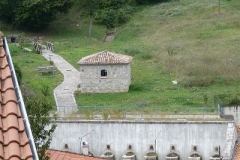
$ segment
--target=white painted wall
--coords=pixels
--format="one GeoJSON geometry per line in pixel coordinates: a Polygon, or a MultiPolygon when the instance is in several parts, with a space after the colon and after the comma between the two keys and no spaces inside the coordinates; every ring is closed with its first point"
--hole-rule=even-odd
{"type": "Polygon", "coordinates": [[[229,107],[224,107],[222,108],[223,110],[224,115],[233,115],[236,125],[240,125],[240,106],[231,106],[229,107]]]}
{"type": "Polygon", "coordinates": [[[214,147],[219,146],[221,147],[221,151],[223,151],[225,147],[226,134],[227,128],[227,122],[152,122],[118,121],[57,121],[57,127],[54,133],[52,142],[50,148],[58,150],[65,150],[72,152],[81,153],[79,136],[80,137],[87,135],[83,138],[88,141],[91,153],[95,156],[99,156],[105,152],[107,143],[111,146],[112,151],[115,153],[115,157],[117,160],[121,158],[125,153],[128,145],[131,144],[138,160],[142,160],[148,150],[150,145],[155,146],[155,138],[156,140],[156,151],[160,160],[164,160],[167,154],[169,153],[171,145],[175,145],[177,153],[180,155],[181,160],[186,160],[191,153],[192,145],[197,145],[199,153],[201,154],[204,160],[208,160],[214,151],[214,147]],[[69,148],[65,149],[63,145],[68,144],[69,148]]]}

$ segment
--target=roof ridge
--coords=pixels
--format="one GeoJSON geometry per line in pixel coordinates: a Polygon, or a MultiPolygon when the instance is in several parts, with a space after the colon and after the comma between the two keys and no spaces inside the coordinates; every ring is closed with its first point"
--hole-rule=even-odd
{"type": "Polygon", "coordinates": [[[82,64],[126,64],[130,63],[133,57],[126,55],[121,54],[113,52],[106,51],[103,51],[90,55],[84,57],[77,63],[81,65],[82,64]]]}

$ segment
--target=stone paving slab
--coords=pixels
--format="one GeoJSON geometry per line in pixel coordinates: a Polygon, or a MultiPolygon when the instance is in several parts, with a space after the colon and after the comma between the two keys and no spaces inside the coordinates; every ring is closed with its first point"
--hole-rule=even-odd
{"type": "Polygon", "coordinates": [[[64,111],[65,113],[60,112],[59,114],[61,114],[58,116],[63,116],[62,114],[66,115],[74,110],[78,110],[78,108],[74,97],[74,93],[76,90],[80,80],[79,71],[76,69],[64,59],[60,56],[56,54],[51,51],[47,50],[43,50],[42,55],[44,57],[48,60],[50,61],[51,60],[58,69],[64,76],[64,81],[58,86],[54,89],[54,96],[58,110],[63,107],[64,107],[64,111]]]}

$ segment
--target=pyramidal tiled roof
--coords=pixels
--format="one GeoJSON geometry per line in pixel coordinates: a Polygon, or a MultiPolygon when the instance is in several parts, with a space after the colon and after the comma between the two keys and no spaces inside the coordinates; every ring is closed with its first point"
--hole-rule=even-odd
{"type": "Polygon", "coordinates": [[[82,58],[82,59],[77,63],[81,65],[92,64],[127,64],[131,62],[132,58],[131,56],[124,55],[111,52],[107,51],[103,51],[96,53],[82,58]]]}
{"type": "Polygon", "coordinates": [[[87,156],[80,154],[73,153],[61,151],[53,150],[48,150],[47,152],[50,156],[50,160],[104,160],[102,157],[102,159],[100,158],[87,156]]]}
{"type": "MultiPolygon", "coordinates": [[[[0,155],[0,159],[9,160],[32,160],[33,156],[31,151],[29,142],[26,134],[22,116],[21,115],[18,104],[11,74],[9,65],[7,59],[6,53],[3,47],[3,43],[4,42],[0,41],[0,103],[0,155]]],[[[0,32],[0,38],[2,33],[0,32]]]]}

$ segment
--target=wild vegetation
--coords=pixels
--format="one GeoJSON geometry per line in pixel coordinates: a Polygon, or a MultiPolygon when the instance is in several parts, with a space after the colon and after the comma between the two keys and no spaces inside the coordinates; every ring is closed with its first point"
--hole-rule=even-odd
{"type": "Polygon", "coordinates": [[[42,0],[21,0],[13,1],[5,0],[1,0],[0,3],[0,11],[1,9],[0,16],[1,20],[2,20],[11,25],[11,27],[25,29],[25,30],[38,31],[49,26],[50,22],[54,20],[56,16],[56,12],[57,13],[61,12],[66,13],[72,5],[73,4],[71,0],[67,1],[61,0],[54,0],[50,1],[42,0]]]}
{"type": "Polygon", "coordinates": [[[52,139],[52,135],[55,129],[56,129],[56,125],[52,124],[51,120],[54,118],[50,117],[49,116],[49,115],[53,108],[53,106],[46,98],[47,95],[39,95],[41,94],[33,96],[34,95],[29,96],[29,95],[24,97],[25,105],[26,103],[26,109],[28,114],[28,118],[30,122],[34,139],[39,159],[44,160],[49,160],[49,155],[45,153],[49,149],[52,139]]]}
{"type": "MultiPolygon", "coordinates": [[[[77,102],[79,106],[87,106],[136,107],[141,106],[187,108],[201,107],[206,106],[215,110],[214,101],[215,96],[221,99],[227,104],[239,104],[239,98],[240,80],[239,59],[240,23],[238,20],[240,4],[238,0],[221,0],[220,10],[218,0],[211,1],[207,0],[196,1],[186,0],[176,1],[138,7],[130,21],[118,28],[114,41],[107,43],[101,43],[107,29],[103,26],[94,24],[92,37],[88,37],[88,20],[81,18],[77,9],[72,8],[69,14],[59,14],[58,19],[51,24],[48,30],[39,34],[43,36],[43,40],[49,40],[55,44],[55,52],[59,54],[63,57],[78,69],[77,61],[87,55],[103,50],[115,51],[121,53],[130,55],[134,57],[131,65],[132,69],[132,84],[128,93],[108,94],[86,94],[76,93],[77,102]],[[173,84],[173,81],[178,83],[173,84]]],[[[43,59],[38,55],[31,53],[25,54],[34,57],[32,61],[30,57],[17,56],[13,58],[20,68],[27,67],[28,71],[23,69],[23,79],[27,80],[26,84],[36,90],[38,90],[34,83],[39,83],[43,80],[50,79],[49,84],[51,89],[55,87],[61,81],[55,76],[39,76],[32,78],[37,74],[35,69],[40,63],[45,63],[43,59]],[[25,61],[33,62],[29,64],[25,61]],[[28,67],[30,65],[34,67],[28,67]]]]}

